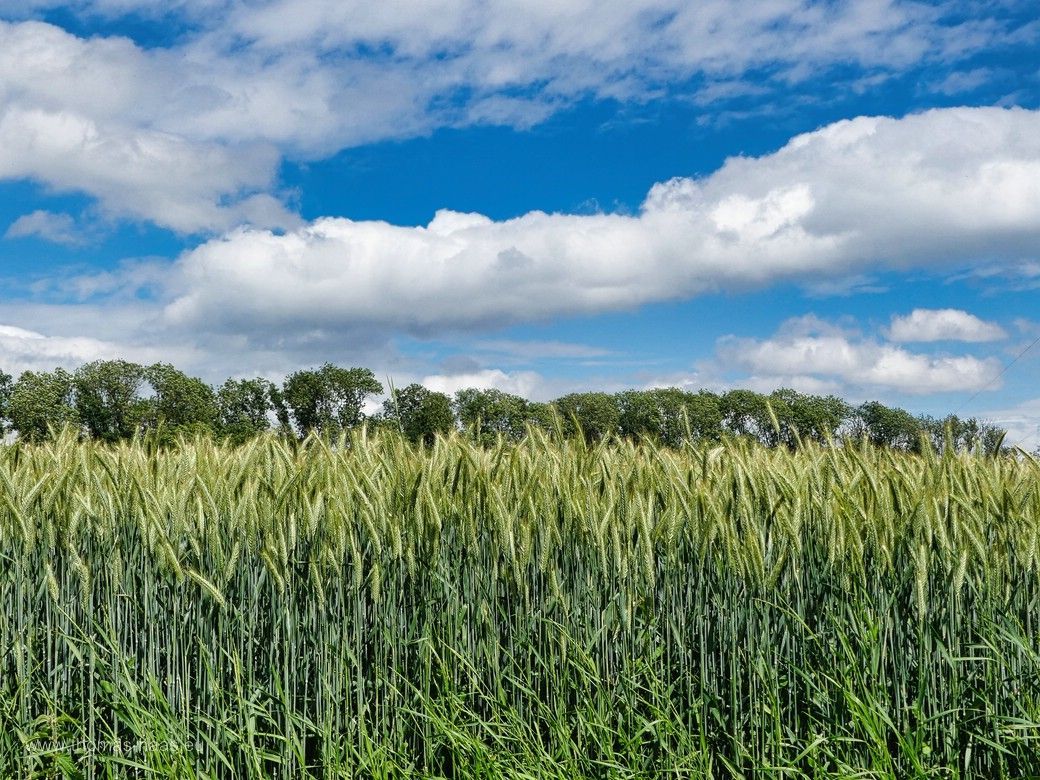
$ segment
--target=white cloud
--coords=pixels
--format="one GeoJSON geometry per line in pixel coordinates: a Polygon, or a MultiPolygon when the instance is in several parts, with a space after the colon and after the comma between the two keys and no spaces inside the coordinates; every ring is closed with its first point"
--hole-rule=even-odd
{"type": "Polygon", "coordinates": [[[1007,338],[1007,333],[997,324],[985,321],[963,310],[951,309],[915,309],[908,315],[893,317],[888,333],[889,338],[896,342],[933,342],[938,341],[987,342],[1001,340],[1007,338]]]}
{"type": "MultiPolygon", "coordinates": [[[[145,220],[182,232],[215,231],[243,223],[280,227],[293,224],[273,188],[282,156],[311,160],[365,142],[421,135],[439,127],[491,122],[525,127],[587,96],[639,101],[674,90],[700,93],[701,103],[736,91],[747,74],[785,88],[838,66],[890,73],[924,61],[954,62],[961,54],[1000,43],[1017,32],[990,18],[960,20],[925,5],[893,0],[811,5],[800,0],[748,3],[725,0],[691,3],[672,0],[518,2],[514,0],[445,0],[390,3],[334,0],[244,2],[191,0],[159,4],[137,0],[85,0],[71,5],[93,22],[130,13],[140,20],[181,15],[185,33],[165,48],[146,48],[120,36],[81,38],[44,22],[0,22],[0,178],[29,178],[55,189],[84,192],[96,198],[106,214],[145,220]]],[[[49,0],[0,2],[0,13],[24,16],[64,4],[49,0]]],[[[760,206],[784,214],[797,203],[763,201],[760,206]]],[[[723,207],[722,220],[747,206],[738,201],[723,207]]],[[[776,198],[798,198],[796,190],[776,198]]]]}
{"type": "Polygon", "coordinates": [[[1025,401],[1010,407],[982,412],[978,417],[1007,430],[1005,444],[1012,446],[1019,446],[1028,451],[1034,451],[1040,448],[1040,398],[1025,401]]]}
{"type": "Polygon", "coordinates": [[[1018,332],[1024,335],[1036,335],[1040,336],[1040,322],[1031,320],[1024,317],[1016,317],[1013,321],[1014,326],[1018,332]]]}
{"type": "Polygon", "coordinates": [[[16,377],[24,370],[52,370],[57,366],[72,369],[91,360],[125,358],[137,350],[129,350],[124,346],[92,338],[82,337],[50,336],[34,331],[8,325],[0,325],[0,369],[16,377]]]}
{"type": "Polygon", "coordinates": [[[797,379],[802,389],[807,389],[815,378],[820,383],[819,387],[836,388],[836,383],[855,392],[865,390],[887,390],[910,394],[925,394],[941,392],[967,392],[1000,387],[995,380],[1003,365],[995,358],[981,359],[973,356],[914,353],[900,347],[851,334],[810,317],[787,321],[773,337],[765,339],[723,337],[717,344],[718,361],[724,369],[749,372],[756,388],[775,388],[797,379]]]}
{"type": "MultiPolygon", "coordinates": [[[[280,157],[276,146],[267,139],[225,136],[189,129],[193,121],[206,122],[205,105],[229,111],[233,96],[209,81],[224,81],[206,68],[169,52],[142,50],[125,38],[80,39],[53,26],[35,22],[16,24],[0,22],[0,179],[33,179],[59,191],[85,192],[97,198],[104,213],[142,219],[183,232],[222,230],[247,221],[263,225],[285,226],[297,223],[267,191],[272,185],[280,157]]],[[[240,121],[256,123],[244,111],[240,121]]]]}
{"type": "Polygon", "coordinates": [[[5,233],[5,238],[12,239],[16,238],[37,237],[50,242],[71,246],[79,245],[85,242],[85,237],[77,228],[74,218],[65,213],[55,213],[44,210],[37,210],[19,217],[8,227],[5,233]]]}
{"type": "Polygon", "coordinates": [[[413,228],[327,217],[283,235],[243,228],[183,255],[169,281],[167,319],[171,325],[246,334],[367,329],[425,335],[455,329],[473,329],[571,314],[590,314],[720,290],[737,290],[789,280],[821,280],[888,268],[919,268],[952,272],[979,262],[1017,264],[1040,241],[1040,111],[983,108],[937,110],[902,118],[860,117],[796,137],[778,152],[758,158],[730,158],[720,170],[703,179],[676,179],[653,186],[638,214],[565,215],[534,212],[498,223],[482,215],[440,211],[427,226],[413,228]]]}
{"type": "Polygon", "coordinates": [[[801,374],[780,375],[774,374],[760,376],[756,375],[736,380],[733,385],[766,394],[771,393],[780,388],[790,388],[802,393],[817,395],[834,395],[843,396],[846,389],[841,381],[837,379],[801,374]]]}
{"type": "Polygon", "coordinates": [[[941,80],[930,85],[931,91],[947,95],[954,95],[972,91],[993,80],[999,74],[989,68],[977,68],[965,71],[956,71],[949,74],[941,80]]]}
{"type": "MultiPolygon", "coordinates": [[[[166,359],[214,380],[244,370],[275,374],[327,359],[379,367],[381,376],[406,374],[444,383],[486,381],[522,392],[523,372],[507,373],[479,365],[462,371],[435,371],[391,353],[393,335],[480,331],[509,323],[609,310],[790,280],[822,280],[905,267],[939,270],[971,268],[982,257],[985,267],[1019,267],[1040,235],[1040,111],[953,108],[899,119],[860,118],[797,137],[773,155],[729,160],[718,172],[698,180],[678,179],[654,186],[638,214],[577,215],[532,213],[507,221],[443,210],[424,228],[326,218],[283,234],[247,227],[206,243],[169,265],[149,263],[53,286],[48,294],[92,299],[91,305],[4,304],[4,322],[36,333],[47,322],[47,339],[74,339],[89,333],[112,354],[143,360],[166,359]]],[[[748,383],[792,384],[803,390],[885,388],[908,393],[980,388],[1000,370],[993,359],[923,354],[819,326],[748,343],[750,358],[732,363],[748,383]]],[[[552,344],[522,349],[495,341],[471,346],[496,358],[486,363],[507,370],[508,360],[554,354],[577,359],[582,349],[552,344]]],[[[0,354],[0,361],[27,360],[35,347],[49,366],[54,343],[21,337],[19,349],[0,354]]],[[[73,350],[63,360],[82,362],[73,350]]]]}
{"type": "Polygon", "coordinates": [[[382,44],[398,58],[427,61],[439,55],[458,62],[482,88],[546,82],[552,91],[565,93],[588,89],[615,93],[632,87],[639,80],[697,73],[732,75],[766,63],[779,65],[789,79],[808,76],[806,65],[845,62],[881,66],[905,65],[933,53],[950,49],[939,15],[914,4],[885,1],[817,8],[796,0],[751,4],[714,0],[693,4],[665,0],[605,3],[588,0],[521,2],[514,0],[407,0],[403,3],[374,5],[357,0],[313,0],[305,4],[289,0],[273,0],[258,4],[234,4],[228,27],[260,48],[278,50],[303,44],[325,51],[355,48],[360,42],[382,44]]]}
{"type": "Polygon", "coordinates": [[[540,395],[539,390],[545,382],[538,373],[530,371],[507,372],[496,368],[489,368],[474,371],[454,374],[434,374],[423,377],[419,383],[430,389],[452,395],[458,390],[467,388],[488,389],[495,389],[532,399],[540,395]]]}
{"type": "Polygon", "coordinates": [[[361,50],[383,55],[385,65],[422,65],[450,72],[481,90],[547,83],[551,92],[593,91],[616,95],[642,84],[697,74],[731,78],[754,68],[776,70],[775,76],[789,82],[810,77],[821,67],[852,64],[870,68],[903,67],[929,57],[949,59],[999,40],[1016,40],[1024,34],[985,14],[967,19],[921,3],[885,0],[830,5],[788,0],[752,4],[728,0],[707,0],[694,4],[673,0],[634,0],[602,3],[591,0],[409,0],[377,4],[356,0],[180,0],[159,4],[145,0],[28,0],[0,0],[0,12],[9,14],[62,6],[95,19],[133,13],[137,20],[181,15],[203,30],[208,47],[254,48],[277,57],[293,50],[354,56],[361,50]]]}

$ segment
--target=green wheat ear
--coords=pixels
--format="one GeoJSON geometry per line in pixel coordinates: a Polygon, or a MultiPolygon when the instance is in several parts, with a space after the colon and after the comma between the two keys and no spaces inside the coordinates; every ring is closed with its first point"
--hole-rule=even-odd
{"type": "Polygon", "coordinates": [[[671,450],[649,443],[571,441],[558,431],[534,429],[519,443],[501,439],[486,448],[455,434],[423,448],[381,428],[297,444],[271,434],[238,448],[198,438],[159,448],[145,440],[109,447],[66,434],[39,446],[0,447],[0,777],[322,777],[1021,777],[1035,770],[1040,739],[1040,463],[1030,456],[907,454],[802,441],[796,449],[769,449],[739,441],[671,450]]]}

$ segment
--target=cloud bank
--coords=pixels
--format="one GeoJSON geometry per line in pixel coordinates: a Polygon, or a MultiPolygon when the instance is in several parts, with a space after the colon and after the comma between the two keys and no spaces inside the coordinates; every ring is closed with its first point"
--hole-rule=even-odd
{"type": "Polygon", "coordinates": [[[717,359],[725,369],[742,371],[752,376],[753,384],[770,389],[791,384],[809,392],[851,390],[858,394],[893,392],[912,395],[923,395],[941,392],[968,392],[997,386],[995,380],[1003,366],[997,358],[982,359],[969,355],[925,354],[912,352],[896,345],[845,332],[811,317],[792,320],[784,324],[774,336],[765,339],[725,337],[718,342],[717,359]]]}
{"type": "Polygon", "coordinates": [[[963,310],[949,309],[915,309],[909,315],[894,317],[889,330],[889,338],[894,341],[906,343],[913,342],[957,341],[973,343],[995,341],[1007,338],[1007,333],[998,325],[985,321],[963,310]]]}
{"type": "MultiPolygon", "coordinates": [[[[949,274],[975,265],[1016,264],[1033,255],[1040,238],[1040,112],[1020,109],[964,108],[931,111],[902,118],[859,117],[795,137],[778,152],[756,158],[734,158],[704,179],[679,178],[653,186],[637,214],[568,215],[534,212],[496,222],[482,215],[442,211],[424,227],[399,227],[383,222],[325,218],[283,234],[245,227],[184,254],[170,274],[164,315],[169,325],[250,336],[262,333],[345,332],[360,329],[428,335],[454,330],[472,330],[575,314],[592,314],[723,290],[740,290],[791,281],[819,281],[890,269],[921,269],[949,274]]],[[[915,315],[938,333],[971,339],[995,334],[960,316],[935,312],[915,315]]]]}
{"type": "Polygon", "coordinates": [[[375,3],[356,0],[265,1],[195,0],[158,4],[136,0],[100,0],[76,2],[0,2],[0,14],[23,19],[60,7],[100,26],[129,15],[139,27],[150,20],[185,33],[163,46],[144,46],[120,35],[81,37],[39,20],[0,22],[0,179],[30,179],[58,191],[82,192],[94,197],[105,216],[149,221],[181,233],[220,232],[240,224],[283,228],[296,224],[276,185],[281,160],[314,160],[358,144],[423,135],[439,128],[488,123],[527,128],[561,109],[588,98],[638,103],[669,94],[708,105],[753,91],[791,88],[828,73],[838,82],[867,77],[877,80],[923,63],[952,63],[979,51],[1021,40],[1030,33],[994,16],[963,17],[926,4],[893,0],[817,4],[796,0],[750,3],[722,0],[694,3],[669,0],[518,2],[514,0],[448,0],[375,3]]]}

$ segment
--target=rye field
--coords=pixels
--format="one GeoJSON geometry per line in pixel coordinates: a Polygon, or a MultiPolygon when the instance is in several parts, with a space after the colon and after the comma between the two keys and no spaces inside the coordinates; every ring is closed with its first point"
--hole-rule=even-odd
{"type": "Polygon", "coordinates": [[[618,440],[594,445],[533,430],[520,442],[478,447],[460,434],[437,439],[432,448],[361,430],[335,442],[262,437],[237,448],[202,439],[163,449],[141,441],[112,446],[74,440],[0,447],[0,777],[342,778],[1023,778],[1040,772],[1040,462],[1026,455],[992,457],[952,451],[914,455],[854,445],[769,449],[736,441],[676,449],[618,440]]]}

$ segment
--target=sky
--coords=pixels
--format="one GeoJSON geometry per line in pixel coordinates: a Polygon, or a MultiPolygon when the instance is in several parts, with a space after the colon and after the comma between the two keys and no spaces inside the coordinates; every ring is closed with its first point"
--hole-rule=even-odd
{"type": "Polygon", "coordinates": [[[898,405],[920,414],[978,416],[1009,428],[1009,441],[1033,449],[1040,442],[1040,332],[1040,12],[1034,0],[988,2],[569,0],[171,0],[0,0],[0,369],[12,374],[109,358],[170,362],[209,381],[260,375],[273,379],[325,362],[365,366],[399,386],[415,380],[447,393],[467,386],[494,387],[544,401],[570,391],[653,387],[792,389],[898,405]]]}

